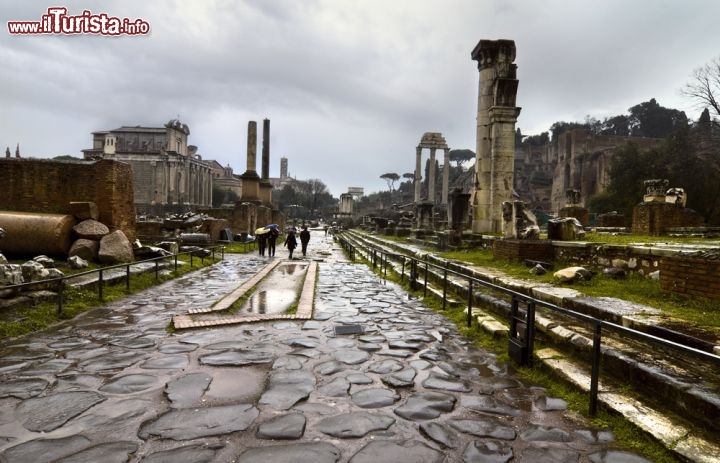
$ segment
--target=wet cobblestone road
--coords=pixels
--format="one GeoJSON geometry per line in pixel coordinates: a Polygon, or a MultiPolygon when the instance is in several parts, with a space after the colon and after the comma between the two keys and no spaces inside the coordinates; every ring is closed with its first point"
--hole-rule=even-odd
{"type": "MultiPolygon", "coordinates": [[[[321,259],[312,321],[278,321],[169,333],[166,329],[172,316],[211,305],[265,265],[268,259],[253,255],[230,255],[220,264],[107,305],[50,330],[6,343],[0,351],[0,461],[13,463],[74,462],[380,462],[645,462],[642,458],[615,448],[612,432],[591,430],[569,418],[562,400],[546,396],[544,389],[521,383],[494,355],[467,345],[452,323],[408,297],[400,287],[385,283],[363,265],[348,262],[331,239],[315,231],[307,257],[321,259]],[[364,333],[335,335],[335,326],[360,325],[364,333]]],[[[276,259],[286,258],[280,250],[276,259]]]]}

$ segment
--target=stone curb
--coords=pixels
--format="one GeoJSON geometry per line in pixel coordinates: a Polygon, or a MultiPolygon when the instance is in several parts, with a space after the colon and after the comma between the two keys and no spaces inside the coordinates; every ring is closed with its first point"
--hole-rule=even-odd
{"type": "Polygon", "coordinates": [[[317,262],[309,262],[298,301],[296,314],[264,314],[245,316],[231,316],[208,320],[195,320],[190,316],[210,313],[228,308],[261,280],[282,261],[278,260],[268,265],[255,275],[219,301],[216,305],[208,309],[191,310],[185,315],[177,315],[172,318],[172,322],[175,329],[187,329],[266,321],[283,320],[305,320],[312,319],[315,294],[315,286],[318,266],[317,262]],[[218,310],[218,306],[225,307],[218,310]]]}

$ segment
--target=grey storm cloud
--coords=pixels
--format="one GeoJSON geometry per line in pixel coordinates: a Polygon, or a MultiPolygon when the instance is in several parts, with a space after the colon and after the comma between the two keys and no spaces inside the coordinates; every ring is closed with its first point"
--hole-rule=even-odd
{"type": "MultiPolygon", "coordinates": [[[[415,146],[425,131],[441,131],[451,147],[475,149],[475,119],[478,73],[469,53],[479,39],[513,39],[517,44],[519,126],[525,134],[539,133],[558,120],[574,121],[623,113],[631,106],[655,97],[661,105],[685,110],[692,119],[699,112],[678,93],[695,68],[718,56],[720,2],[709,0],[672,1],[656,0],[581,2],[570,0],[528,1],[477,0],[351,0],[141,1],[70,0],[63,4],[72,15],[83,10],[148,21],[152,29],[148,36],[107,37],[86,35],[19,36],[0,31],[0,147],[20,145],[26,156],[50,157],[62,154],[77,155],[91,144],[90,132],[126,125],[159,125],[178,116],[191,127],[190,143],[197,145],[204,159],[213,159],[244,172],[247,121],[271,118],[272,175],[279,175],[279,156],[288,157],[290,174],[300,179],[321,178],[337,196],[349,186],[363,186],[368,192],[387,188],[380,176],[387,172],[403,173],[413,170],[415,146]]],[[[10,0],[0,3],[1,21],[38,20],[51,3],[10,0]]]]}

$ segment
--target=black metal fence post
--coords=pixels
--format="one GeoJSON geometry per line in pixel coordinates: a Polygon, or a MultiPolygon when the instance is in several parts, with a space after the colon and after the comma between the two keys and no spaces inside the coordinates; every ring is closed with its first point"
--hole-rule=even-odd
{"type": "Polygon", "coordinates": [[[424,297],[427,297],[427,292],[428,274],[428,264],[429,263],[425,262],[424,275],[424,297]]]}
{"type": "Polygon", "coordinates": [[[447,269],[444,270],[443,279],[443,286],[442,305],[442,309],[445,310],[446,308],[447,285],[447,269]]]}
{"type": "Polygon", "coordinates": [[[100,301],[104,301],[103,294],[103,270],[101,269],[99,270],[98,285],[98,297],[100,301]]]}
{"type": "Polygon", "coordinates": [[[130,280],[131,276],[130,271],[130,266],[129,263],[126,267],[126,290],[129,291],[130,289],[130,280]]]}
{"type": "Polygon", "coordinates": [[[155,274],[155,279],[157,283],[159,275],[158,269],[159,271],[159,261],[157,260],[155,260],[155,266],[154,270],[155,274]]]}
{"type": "Polygon", "coordinates": [[[401,270],[401,274],[400,278],[401,280],[401,284],[404,280],[405,272],[405,257],[403,254],[402,259],[401,270]]]}
{"type": "Polygon", "coordinates": [[[64,287],[64,279],[60,279],[58,283],[59,283],[57,291],[58,298],[58,302],[57,311],[58,316],[62,314],[63,309],[64,287]]]}
{"type": "Polygon", "coordinates": [[[593,338],[593,345],[592,368],[591,374],[590,395],[589,413],[592,418],[597,414],[598,389],[600,369],[601,341],[601,325],[600,321],[595,321],[595,328],[593,338]]]}
{"type": "Polygon", "coordinates": [[[174,270],[177,274],[178,264],[178,254],[175,254],[174,257],[174,270]]]}
{"type": "Polygon", "coordinates": [[[472,325],[472,310],[473,288],[473,281],[469,277],[468,282],[468,297],[467,320],[467,326],[469,329],[472,325]]]}

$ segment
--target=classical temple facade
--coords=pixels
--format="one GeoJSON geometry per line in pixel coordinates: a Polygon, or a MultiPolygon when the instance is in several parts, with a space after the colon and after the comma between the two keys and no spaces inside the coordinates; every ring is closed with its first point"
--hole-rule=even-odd
{"type": "Polygon", "coordinates": [[[93,132],[93,148],[82,150],[86,160],[109,159],[125,162],[131,165],[133,174],[134,194],[134,202],[137,213],[158,215],[168,212],[181,212],[201,207],[210,207],[212,202],[213,170],[211,164],[203,160],[194,146],[188,145],[189,127],[175,118],[161,127],[124,126],[113,130],[93,132]]]}

